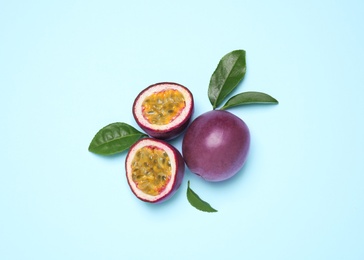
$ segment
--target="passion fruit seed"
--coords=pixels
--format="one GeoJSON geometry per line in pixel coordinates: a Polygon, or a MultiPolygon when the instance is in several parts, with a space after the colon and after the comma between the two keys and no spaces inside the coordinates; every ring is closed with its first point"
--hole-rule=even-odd
{"type": "Polygon", "coordinates": [[[143,116],[149,123],[159,125],[164,125],[169,123],[173,121],[181,112],[185,108],[186,104],[185,100],[181,92],[177,90],[173,89],[168,89],[160,92],[156,92],[149,96],[143,101],[142,106],[143,116]]]}
{"type": "Polygon", "coordinates": [[[145,193],[150,195],[155,196],[159,194],[164,190],[168,183],[171,177],[171,163],[169,158],[166,152],[159,148],[154,146],[148,146],[141,148],[137,151],[135,156],[132,161],[132,179],[139,189],[145,193]]]}

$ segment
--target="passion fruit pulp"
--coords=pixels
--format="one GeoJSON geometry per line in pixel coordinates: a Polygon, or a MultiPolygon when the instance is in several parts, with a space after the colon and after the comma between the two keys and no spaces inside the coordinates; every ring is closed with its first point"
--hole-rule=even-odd
{"type": "Polygon", "coordinates": [[[200,176],[205,180],[214,182],[226,180],[234,176],[243,166],[246,160],[248,154],[250,143],[250,135],[249,130],[244,121],[230,112],[219,110],[214,110],[203,114],[196,118],[190,125],[185,133],[182,145],[182,153],[187,166],[192,172],[200,176]]]}
{"type": "Polygon", "coordinates": [[[142,138],[130,148],[125,161],[126,174],[128,183],[132,191],[136,197],[145,202],[156,203],[164,201],[172,196],[177,191],[181,184],[184,174],[185,167],[183,158],[179,151],[171,145],[164,141],[151,138],[142,138]]]}
{"type": "Polygon", "coordinates": [[[163,82],[152,85],[141,91],[135,100],[133,106],[133,116],[139,126],[149,135],[155,138],[167,140],[177,137],[179,135],[185,130],[189,123],[194,109],[194,102],[192,93],[187,88],[180,84],[169,82],[163,82]]]}

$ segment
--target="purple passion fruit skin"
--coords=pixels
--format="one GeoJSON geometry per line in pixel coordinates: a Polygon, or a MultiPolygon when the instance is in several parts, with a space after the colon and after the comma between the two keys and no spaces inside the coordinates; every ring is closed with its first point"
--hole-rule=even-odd
{"type": "Polygon", "coordinates": [[[155,203],[160,203],[168,199],[174,195],[180,186],[184,176],[185,168],[185,164],[181,154],[176,148],[164,141],[152,138],[143,138],[136,142],[129,150],[125,162],[126,175],[129,187],[136,197],[144,202],[155,203]],[[139,185],[146,185],[144,184],[152,186],[152,191],[147,191],[139,185]],[[144,158],[138,158],[138,151],[140,154],[141,150],[144,158]],[[162,181],[161,177],[166,176],[162,181]],[[142,183],[143,179],[147,182],[142,183]],[[154,151],[158,151],[155,154],[154,151]]]}
{"type": "Polygon", "coordinates": [[[152,85],[143,90],[136,98],[133,104],[133,116],[138,125],[150,136],[162,140],[170,140],[180,135],[187,128],[194,110],[194,101],[192,93],[187,88],[180,84],[171,82],[160,82],[152,85]],[[183,96],[182,101],[174,103],[169,101],[171,97],[158,100],[157,96],[165,91],[170,91],[175,90],[179,92],[178,96],[183,96]],[[162,120],[169,120],[165,123],[153,123],[145,116],[149,116],[149,113],[162,115],[158,118],[162,120]],[[143,107],[144,102],[149,99],[150,99],[153,104],[149,107],[157,106],[158,108],[153,111],[145,111],[145,107],[143,107]],[[173,114],[169,119],[169,112],[174,110],[173,114]],[[184,106],[181,108],[181,104],[184,106]]]}
{"type": "Polygon", "coordinates": [[[234,176],[243,166],[247,157],[250,145],[250,135],[248,127],[243,120],[229,112],[220,110],[214,110],[205,113],[196,118],[190,125],[185,133],[182,145],[182,153],[187,166],[192,172],[200,176],[205,180],[215,182],[226,180],[234,176]]]}

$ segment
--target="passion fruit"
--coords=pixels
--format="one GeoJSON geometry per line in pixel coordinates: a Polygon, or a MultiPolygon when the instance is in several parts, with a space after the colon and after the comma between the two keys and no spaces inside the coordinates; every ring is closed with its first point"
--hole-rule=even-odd
{"type": "Polygon", "coordinates": [[[146,133],[152,137],[166,140],[174,138],[181,134],[185,130],[189,123],[193,112],[194,106],[193,95],[187,88],[180,84],[169,82],[163,82],[152,85],[141,91],[135,100],[133,106],[133,115],[137,123],[146,133]]]}
{"type": "Polygon", "coordinates": [[[187,166],[192,172],[200,176],[205,180],[214,182],[226,180],[234,176],[243,166],[247,157],[250,145],[250,135],[248,127],[242,119],[229,112],[221,110],[212,110],[201,115],[192,122],[186,131],[182,144],[182,153],[187,166]]]}
{"type": "Polygon", "coordinates": [[[136,142],[130,149],[125,160],[125,164],[127,180],[132,192],[134,193],[136,197],[145,202],[156,203],[164,201],[172,196],[177,191],[181,184],[184,175],[185,167],[184,161],[179,151],[171,145],[164,141],[151,138],[143,138],[136,142]]]}

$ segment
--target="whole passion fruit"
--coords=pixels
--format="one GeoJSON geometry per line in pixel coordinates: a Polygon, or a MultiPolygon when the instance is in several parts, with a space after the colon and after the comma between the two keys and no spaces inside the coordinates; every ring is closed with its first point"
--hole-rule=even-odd
{"type": "Polygon", "coordinates": [[[146,133],[152,137],[166,140],[174,138],[183,132],[189,123],[194,107],[193,95],[187,88],[177,83],[165,82],[152,85],[143,90],[136,98],[133,105],[133,115],[137,123],[146,133]]]}
{"type": "Polygon", "coordinates": [[[246,160],[248,154],[250,143],[250,135],[249,130],[244,121],[230,112],[219,110],[214,110],[205,113],[196,118],[190,125],[186,131],[182,145],[182,153],[187,166],[192,172],[200,176],[205,180],[214,182],[221,181],[228,179],[235,175],[243,166],[246,160]]]}
{"type": "Polygon", "coordinates": [[[164,201],[172,196],[180,186],[183,178],[185,169],[184,161],[178,150],[171,145],[161,140],[150,138],[143,138],[138,141],[130,148],[125,161],[126,174],[128,183],[132,191],[136,196],[136,197],[145,202],[156,203],[164,201]]]}

